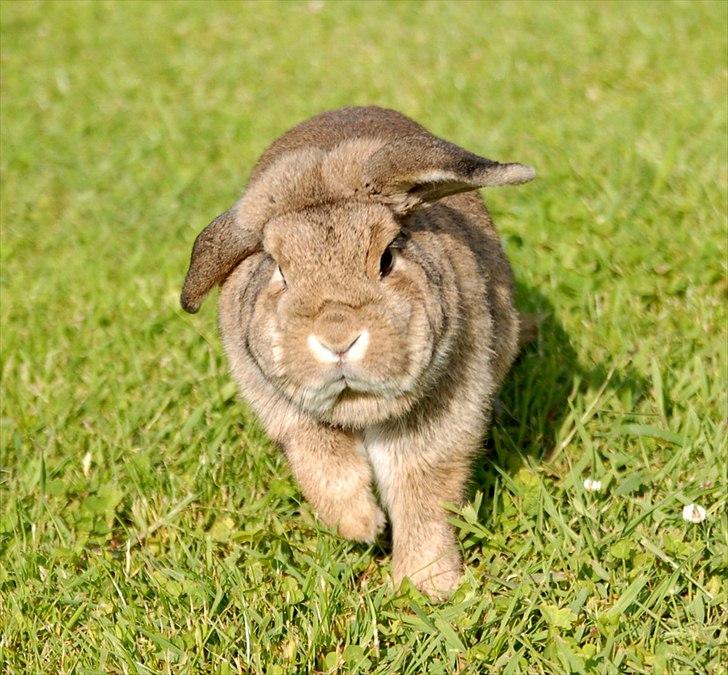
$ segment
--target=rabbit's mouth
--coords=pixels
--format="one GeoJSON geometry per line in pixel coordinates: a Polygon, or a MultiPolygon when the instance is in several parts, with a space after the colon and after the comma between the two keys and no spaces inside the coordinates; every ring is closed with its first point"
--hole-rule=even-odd
{"type": "Polygon", "coordinates": [[[385,381],[371,380],[349,372],[344,369],[338,369],[329,379],[315,387],[308,388],[303,397],[304,406],[314,413],[326,418],[336,419],[338,411],[347,410],[351,411],[360,406],[367,407],[376,403],[380,405],[385,401],[390,401],[401,397],[406,393],[401,386],[391,380],[385,381]]]}
{"type": "Polygon", "coordinates": [[[354,400],[360,397],[367,397],[376,396],[382,398],[389,398],[401,395],[403,392],[401,387],[390,381],[373,381],[365,380],[349,374],[344,374],[340,381],[344,383],[345,387],[338,396],[338,401],[347,400],[354,400]]]}
{"type": "Polygon", "coordinates": [[[317,407],[327,408],[331,409],[338,403],[345,401],[352,402],[365,397],[384,396],[392,387],[383,386],[367,382],[342,372],[316,389],[311,399],[317,403],[317,407]]]}
{"type": "Polygon", "coordinates": [[[346,400],[355,400],[360,397],[366,397],[377,396],[383,398],[391,398],[404,394],[406,389],[403,382],[397,382],[391,377],[385,378],[379,377],[359,367],[343,362],[333,367],[328,378],[320,385],[319,390],[324,397],[335,393],[334,397],[337,401],[346,400]]]}

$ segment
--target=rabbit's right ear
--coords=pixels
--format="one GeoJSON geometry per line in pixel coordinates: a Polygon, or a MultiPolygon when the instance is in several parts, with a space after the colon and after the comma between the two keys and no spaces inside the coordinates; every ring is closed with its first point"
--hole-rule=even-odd
{"type": "Polygon", "coordinates": [[[180,300],[182,308],[189,313],[196,313],[205,297],[214,286],[223,282],[240,262],[260,248],[260,232],[240,225],[233,208],[216,217],[197,237],[194,244],[180,300]]]}
{"type": "Polygon", "coordinates": [[[386,144],[369,158],[364,170],[365,187],[374,198],[386,203],[396,212],[407,213],[425,203],[430,203],[449,195],[469,191],[488,186],[510,185],[528,182],[536,176],[532,167],[518,163],[501,163],[474,154],[458,146],[426,133],[417,133],[399,138],[386,144]]]}

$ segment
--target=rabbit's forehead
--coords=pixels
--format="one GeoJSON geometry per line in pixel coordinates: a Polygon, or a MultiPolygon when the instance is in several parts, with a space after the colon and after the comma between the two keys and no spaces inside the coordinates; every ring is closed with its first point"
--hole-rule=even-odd
{"type": "Polygon", "coordinates": [[[344,255],[365,255],[373,247],[385,246],[398,233],[400,228],[391,211],[384,206],[349,202],[338,204],[322,205],[282,216],[269,222],[265,229],[264,246],[270,253],[280,256],[290,264],[295,264],[297,260],[310,261],[312,254],[325,259],[331,259],[344,255]]]}

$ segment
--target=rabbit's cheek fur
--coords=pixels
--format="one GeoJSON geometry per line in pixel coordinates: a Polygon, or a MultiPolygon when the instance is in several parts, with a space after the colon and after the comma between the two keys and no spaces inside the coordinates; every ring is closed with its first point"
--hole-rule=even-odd
{"type": "MultiPolygon", "coordinates": [[[[348,256],[354,261],[347,267],[338,261],[306,266],[304,256],[294,257],[292,249],[295,239],[282,251],[277,247],[276,256],[286,260],[292,279],[287,287],[278,279],[273,261],[261,265],[261,274],[270,281],[259,292],[250,321],[250,350],[260,370],[290,402],[324,422],[357,428],[404,413],[417,401],[431,376],[423,377],[437,355],[436,345],[443,330],[443,316],[453,310],[437,306],[440,292],[435,287],[448,273],[431,274],[418,263],[416,254],[411,261],[403,255],[391,277],[384,280],[367,277],[355,263],[363,258],[366,250],[355,251],[348,256]],[[335,344],[347,352],[335,352],[335,344]]],[[[326,249],[309,240],[305,248],[317,260],[326,260],[326,249]]],[[[430,268],[448,263],[431,251],[427,264],[430,268]]],[[[369,237],[359,236],[348,249],[369,237]]],[[[300,223],[299,236],[308,224],[300,223]]],[[[342,222],[341,218],[330,227],[334,228],[342,222]]]]}

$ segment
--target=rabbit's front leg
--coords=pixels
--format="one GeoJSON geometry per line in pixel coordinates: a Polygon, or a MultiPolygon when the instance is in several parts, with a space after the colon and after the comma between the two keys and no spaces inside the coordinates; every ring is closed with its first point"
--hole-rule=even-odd
{"type": "Polygon", "coordinates": [[[336,529],[341,536],[353,540],[371,543],[382,530],[385,523],[385,516],[379,507],[371,489],[372,479],[371,467],[362,452],[360,441],[343,430],[311,422],[301,422],[287,431],[282,440],[282,445],[292,470],[306,499],[311,503],[320,519],[328,526],[336,529]]]}
{"type": "Polygon", "coordinates": [[[393,553],[392,567],[395,586],[407,577],[422,591],[434,599],[446,599],[455,590],[462,572],[462,563],[453,528],[448,522],[448,513],[443,506],[444,502],[458,503],[462,501],[469,476],[470,458],[475,443],[472,435],[454,436],[438,439],[433,437],[368,433],[365,437],[364,445],[373,467],[378,488],[392,525],[393,553]]]}

